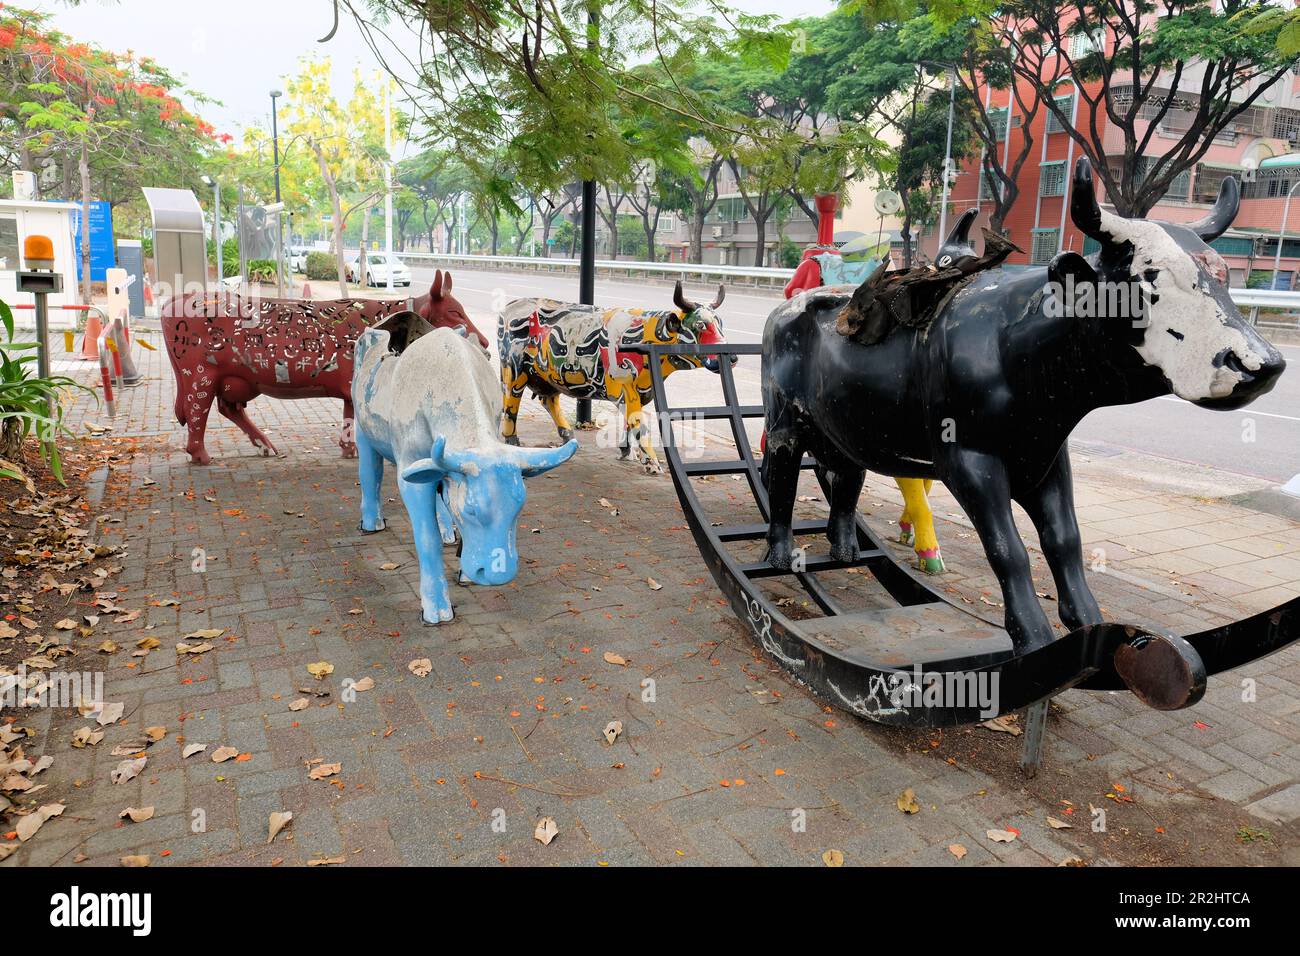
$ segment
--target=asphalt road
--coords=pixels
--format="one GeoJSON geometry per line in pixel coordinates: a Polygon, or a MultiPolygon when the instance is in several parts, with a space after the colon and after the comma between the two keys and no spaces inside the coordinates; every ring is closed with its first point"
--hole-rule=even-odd
{"type": "MultiPolygon", "coordinates": [[[[1072,439],[1080,450],[1097,452],[1130,451],[1179,463],[1180,470],[1190,466],[1283,483],[1300,473],[1300,346],[1281,346],[1291,367],[1271,392],[1244,410],[1213,413],[1172,397],[1092,412],[1077,428],[1072,439]]],[[[457,270],[454,275],[454,293],[475,317],[495,314],[507,301],[524,296],[546,296],[577,301],[577,277],[510,272],[457,270]]],[[[729,341],[759,343],[768,313],[781,301],[779,290],[730,289],[721,310],[729,341]]],[[[615,279],[597,276],[596,302],[666,309],[672,303],[672,281],[615,279]]],[[[718,401],[711,375],[698,373],[670,378],[670,398],[676,402],[704,403],[718,401]]],[[[741,402],[759,402],[757,359],[743,361],[736,372],[741,402]]],[[[433,268],[413,267],[413,287],[417,293],[433,278],[433,268]]],[[[711,301],[715,288],[691,284],[687,295],[702,301],[711,301]]],[[[494,337],[494,324],[481,329],[490,339],[494,337]]]]}

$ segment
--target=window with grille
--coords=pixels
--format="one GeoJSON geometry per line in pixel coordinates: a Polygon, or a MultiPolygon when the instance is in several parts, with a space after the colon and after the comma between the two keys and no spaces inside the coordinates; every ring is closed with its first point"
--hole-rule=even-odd
{"type": "Polygon", "coordinates": [[[1065,187],[1065,162],[1052,162],[1043,164],[1040,168],[1040,174],[1039,195],[1044,197],[1057,196],[1063,196],[1065,187]]]}
{"type": "Polygon", "coordinates": [[[1104,35],[1100,30],[1092,34],[1081,32],[1070,37],[1069,52],[1070,58],[1076,60],[1104,50],[1104,35]]]}
{"type": "Polygon", "coordinates": [[[979,195],[980,200],[987,200],[994,201],[998,199],[1000,195],[1001,183],[996,176],[989,174],[983,166],[980,167],[979,195]]]}
{"type": "Polygon", "coordinates": [[[1055,255],[1058,247],[1059,229],[1040,228],[1033,230],[1032,238],[1031,263],[1038,265],[1049,263],[1055,255]]]}
{"type": "MultiPolygon", "coordinates": [[[[1058,117],[1056,113],[1049,109],[1047,111],[1046,132],[1050,134],[1064,131],[1065,127],[1058,117]]],[[[1068,116],[1072,113],[1074,94],[1054,97],[1055,104],[1062,114],[1068,116]]]]}
{"type": "MultiPolygon", "coordinates": [[[[1191,169],[1186,169],[1181,172],[1171,180],[1169,185],[1160,198],[1167,198],[1178,201],[1187,201],[1191,185],[1191,169]]],[[[1142,157],[1139,161],[1135,177],[1135,183],[1139,186],[1143,183],[1158,160],[1152,157],[1142,157]]]]}
{"type": "Polygon", "coordinates": [[[1006,139],[1008,128],[1008,117],[1009,111],[1005,108],[999,109],[991,109],[987,111],[990,123],[994,131],[997,141],[1002,141],[1006,139]]]}

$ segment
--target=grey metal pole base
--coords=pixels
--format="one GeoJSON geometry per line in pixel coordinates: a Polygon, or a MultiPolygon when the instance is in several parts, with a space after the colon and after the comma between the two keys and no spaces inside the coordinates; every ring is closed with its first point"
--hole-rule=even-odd
{"type": "Polygon", "coordinates": [[[1043,745],[1045,740],[1047,718],[1050,705],[1050,697],[1028,707],[1025,714],[1024,735],[1020,765],[1026,776],[1034,777],[1041,766],[1043,745]]]}

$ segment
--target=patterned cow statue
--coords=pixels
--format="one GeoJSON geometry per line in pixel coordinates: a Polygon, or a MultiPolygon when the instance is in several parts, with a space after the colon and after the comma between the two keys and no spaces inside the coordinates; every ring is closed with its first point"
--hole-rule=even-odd
{"type": "Polygon", "coordinates": [[[462,578],[479,585],[503,585],[517,574],[516,524],[526,496],[523,479],[538,475],[570,459],[578,446],[572,439],[559,448],[520,448],[503,443],[496,433],[502,401],[491,360],[483,346],[456,329],[433,329],[412,313],[402,313],[363,333],[357,342],[353,394],[356,407],[363,533],[384,530],[381,488],[385,460],[396,465],[398,488],[412,525],[420,572],[420,595],[424,623],[436,626],[454,617],[441,553],[454,525],[461,537],[460,568],[462,578]]]}
{"type": "MultiPolygon", "coordinates": [[[[358,336],[375,322],[406,308],[406,302],[354,299],[322,301],[245,298],[235,294],[198,292],[170,300],[163,310],[162,329],[176,380],[175,415],[188,432],[187,451],[197,465],[211,462],[204,441],[208,414],[215,399],[219,413],[239,427],[265,456],[278,453],[268,437],[247,417],[246,404],[261,394],[284,399],[328,396],[344,400],[344,429],[339,443],[344,457],[356,457],[356,446],[351,435],[353,414],[351,390],[354,345],[358,336]]],[[[429,292],[413,301],[415,312],[436,327],[466,328],[486,347],[487,339],[473,326],[459,302],[451,294],[451,276],[438,271],[429,292]]]]}
{"type": "MultiPolygon", "coordinates": [[[[621,350],[620,346],[640,344],[716,344],[725,342],[722,322],[716,313],[725,298],[725,287],[719,286],[715,301],[704,307],[685,298],[680,280],[674,289],[674,310],[608,309],[544,299],[521,299],[510,302],[499,316],[498,335],[504,399],[503,438],[517,445],[516,422],[524,389],[531,389],[549,412],[562,439],[572,438],[572,428],[560,406],[560,396],[611,401],[622,409],[626,426],[620,437],[621,456],[627,458],[634,439],[648,471],[662,472],[642,412],[652,398],[652,382],[644,353],[621,350]]],[[[661,371],[666,378],[674,370],[704,367],[716,372],[718,357],[664,356],[661,371]]]]}

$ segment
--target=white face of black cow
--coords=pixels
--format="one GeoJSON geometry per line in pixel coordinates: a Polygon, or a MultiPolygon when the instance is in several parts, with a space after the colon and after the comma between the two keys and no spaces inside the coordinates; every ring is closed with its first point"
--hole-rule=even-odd
{"type": "Polygon", "coordinates": [[[1133,248],[1130,272],[1145,294],[1145,333],[1135,348],[1145,363],[1160,369],[1175,395],[1192,402],[1211,402],[1229,399],[1240,384],[1252,382],[1253,374],[1277,361],[1277,353],[1243,320],[1239,311],[1233,306],[1222,281],[1228,276],[1221,258],[1207,245],[1196,257],[1181,245],[1156,221],[1129,220],[1101,211],[1101,230],[1117,243],[1130,242],[1133,248]]]}

